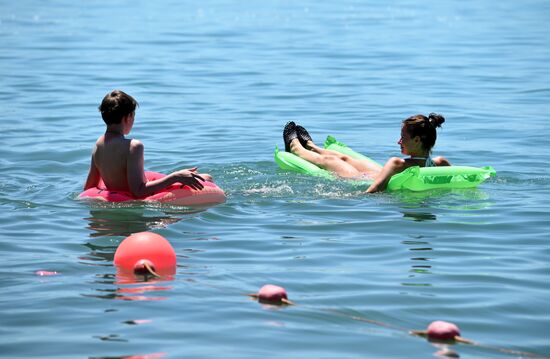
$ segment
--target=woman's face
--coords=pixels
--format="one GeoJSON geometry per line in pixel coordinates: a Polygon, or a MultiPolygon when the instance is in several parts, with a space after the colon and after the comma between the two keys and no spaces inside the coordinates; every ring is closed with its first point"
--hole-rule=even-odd
{"type": "Polygon", "coordinates": [[[417,136],[412,139],[404,124],[401,129],[401,136],[398,142],[400,146],[402,154],[409,155],[417,155],[422,153],[420,138],[417,136]]]}

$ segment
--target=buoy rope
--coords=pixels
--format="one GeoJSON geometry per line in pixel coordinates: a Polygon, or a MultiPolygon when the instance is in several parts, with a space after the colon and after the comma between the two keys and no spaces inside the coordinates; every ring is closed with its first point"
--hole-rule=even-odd
{"type": "Polygon", "coordinates": [[[154,277],[160,278],[160,275],[156,273],[154,269],[149,263],[150,262],[145,261],[143,264],[146,269],[147,269],[148,273],[146,273],[146,277],[149,274],[154,277]]]}
{"type": "MultiPolygon", "coordinates": [[[[275,305],[279,303],[277,302],[280,302],[280,304],[289,305],[295,305],[295,303],[287,299],[283,298],[281,298],[281,299],[277,301],[277,300],[269,301],[265,301],[264,305],[265,304],[271,304],[275,305]]],[[[256,293],[248,293],[250,294],[245,294],[249,297],[254,300],[259,300],[260,298],[260,296],[256,293]]]]}
{"type": "MultiPolygon", "coordinates": [[[[427,331],[423,330],[411,330],[407,328],[392,324],[367,318],[359,315],[352,315],[344,313],[337,309],[328,308],[321,311],[330,312],[352,320],[375,325],[399,331],[416,336],[427,337],[427,331]]],[[[454,342],[500,352],[506,354],[531,358],[550,359],[550,356],[529,352],[482,344],[456,335],[454,342]]],[[[231,287],[215,284],[200,283],[203,285],[220,290],[238,292],[231,287]]],[[[297,304],[284,298],[280,301],[286,304],[318,310],[320,309],[317,307],[297,304]]],[[[247,293],[245,295],[256,300],[259,297],[257,293],[247,293]]],[[[454,341],[448,341],[451,343],[454,341]]]]}
{"type": "MultiPolygon", "coordinates": [[[[455,342],[500,352],[507,354],[532,358],[550,359],[550,357],[545,355],[505,348],[487,345],[464,338],[460,336],[456,336],[453,340],[447,341],[451,343],[455,342]]],[[[339,312],[336,310],[329,310],[332,312],[349,318],[353,320],[364,322],[397,330],[407,332],[412,335],[418,336],[427,337],[427,331],[423,330],[409,330],[405,328],[390,324],[370,319],[355,315],[349,315],[339,312]]]]}

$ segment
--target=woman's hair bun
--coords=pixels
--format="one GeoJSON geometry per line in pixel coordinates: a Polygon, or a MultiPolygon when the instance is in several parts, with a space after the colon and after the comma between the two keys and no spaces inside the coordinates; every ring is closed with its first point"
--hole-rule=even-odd
{"type": "Polygon", "coordinates": [[[445,118],[442,115],[434,113],[430,113],[428,117],[429,122],[435,127],[433,128],[441,127],[441,125],[445,122],[445,118]]]}

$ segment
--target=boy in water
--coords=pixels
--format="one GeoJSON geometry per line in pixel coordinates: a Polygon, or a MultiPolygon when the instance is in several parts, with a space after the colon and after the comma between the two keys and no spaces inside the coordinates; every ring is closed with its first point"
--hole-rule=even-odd
{"type": "Polygon", "coordinates": [[[119,90],[115,90],[105,96],[99,108],[103,119],[107,127],[104,135],[100,136],[96,142],[92,155],[90,170],[83,190],[98,186],[101,178],[108,190],[128,192],[137,198],[142,198],[153,194],[175,183],[181,183],[195,189],[200,189],[204,187],[201,181],[213,181],[210,175],[197,173],[197,167],[174,172],[162,178],[152,181],[147,181],[144,171],[144,145],[138,140],[124,138],[131,130],[134,123],[135,109],[138,104],[134,98],[119,90]]]}

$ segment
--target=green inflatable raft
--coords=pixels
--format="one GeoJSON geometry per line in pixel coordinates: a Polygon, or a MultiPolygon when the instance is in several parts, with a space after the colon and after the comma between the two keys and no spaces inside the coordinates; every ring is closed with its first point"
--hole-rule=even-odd
{"type": "MultiPolygon", "coordinates": [[[[391,177],[387,187],[388,191],[406,190],[417,191],[446,188],[455,189],[476,187],[490,177],[495,176],[496,172],[492,167],[488,166],[479,168],[466,166],[455,166],[425,167],[413,166],[398,174],[391,177]]],[[[338,178],[333,173],[317,166],[289,152],[281,151],[276,147],[275,150],[275,161],[281,169],[298,172],[311,175],[334,179],[338,178]]],[[[343,143],[339,142],[332,136],[328,136],[324,144],[324,148],[342,153],[352,157],[378,163],[368,157],[356,152],[343,143]]]]}

